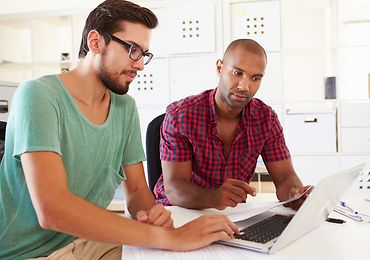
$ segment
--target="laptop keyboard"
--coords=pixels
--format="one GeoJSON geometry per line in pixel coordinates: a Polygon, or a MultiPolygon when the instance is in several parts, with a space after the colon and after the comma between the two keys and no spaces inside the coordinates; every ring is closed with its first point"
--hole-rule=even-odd
{"type": "Polygon", "coordinates": [[[285,228],[289,223],[293,216],[289,216],[276,214],[268,218],[254,224],[240,231],[241,235],[235,235],[235,238],[264,244],[265,243],[277,237],[282,233],[285,228]]]}

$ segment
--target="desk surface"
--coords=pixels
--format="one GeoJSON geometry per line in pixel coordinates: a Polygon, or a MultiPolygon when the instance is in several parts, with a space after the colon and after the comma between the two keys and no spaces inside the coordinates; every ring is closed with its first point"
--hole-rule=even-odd
{"type": "MultiPolygon", "coordinates": [[[[127,260],[138,259],[169,259],[173,260],[180,259],[190,259],[194,260],[199,259],[265,259],[326,259],[354,259],[358,260],[363,259],[370,259],[370,249],[369,245],[370,237],[370,223],[361,223],[344,217],[334,212],[329,216],[345,219],[346,224],[337,224],[326,222],[323,223],[316,229],[272,255],[267,255],[246,250],[218,244],[213,244],[204,248],[190,252],[171,252],[159,250],[125,246],[123,250],[123,259],[127,260]]],[[[357,197],[347,199],[348,203],[355,209],[370,214],[370,203],[363,198],[357,197]]],[[[254,198],[250,198],[249,202],[263,202],[276,200],[275,194],[259,194],[254,198]]],[[[183,209],[178,210],[178,207],[169,207],[175,222],[175,227],[182,223],[182,219],[183,209]]]]}

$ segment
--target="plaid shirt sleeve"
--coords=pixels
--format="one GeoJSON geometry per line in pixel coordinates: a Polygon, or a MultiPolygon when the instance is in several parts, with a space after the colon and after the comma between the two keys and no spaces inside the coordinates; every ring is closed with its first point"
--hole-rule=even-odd
{"type": "Polygon", "coordinates": [[[285,160],[290,158],[290,154],[288,149],[285,143],[282,126],[281,126],[277,116],[275,112],[272,112],[271,120],[271,124],[269,124],[270,129],[268,129],[268,138],[265,144],[262,149],[261,154],[265,162],[269,162],[285,160]]]}
{"type": "Polygon", "coordinates": [[[180,162],[187,161],[191,160],[192,156],[192,147],[190,142],[186,136],[179,131],[180,126],[184,129],[185,121],[180,125],[179,122],[179,117],[176,111],[171,110],[167,110],[164,120],[161,127],[160,153],[160,159],[166,161],[175,161],[180,162]]]}

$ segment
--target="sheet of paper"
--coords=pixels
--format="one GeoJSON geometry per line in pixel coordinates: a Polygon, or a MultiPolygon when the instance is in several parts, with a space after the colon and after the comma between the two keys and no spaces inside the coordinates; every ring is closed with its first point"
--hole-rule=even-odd
{"type": "Polygon", "coordinates": [[[137,247],[124,246],[123,251],[123,255],[122,259],[127,260],[146,260],[150,259],[167,260],[186,260],[190,259],[194,260],[215,259],[229,260],[242,259],[252,259],[257,260],[272,259],[281,260],[286,258],[263,254],[243,249],[239,249],[223,245],[217,244],[212,244],[210,246],[193,251],[187,252],[175,252],[163,250],[137,247]]]}

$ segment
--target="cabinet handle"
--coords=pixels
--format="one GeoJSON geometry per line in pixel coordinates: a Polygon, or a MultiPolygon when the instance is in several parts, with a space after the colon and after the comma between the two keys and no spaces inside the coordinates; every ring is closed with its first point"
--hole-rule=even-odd
{"type": "Polygon", "coordinates": [[[0,113],[8,113],[8,100],[0,100],[0,113]]]}
{"type": "Polygon", "coordinates": [[[304,123],[317,123],[318,121],[318,119],[316,118],[311,118],[308,117],[304,118],[304,123]]]}

